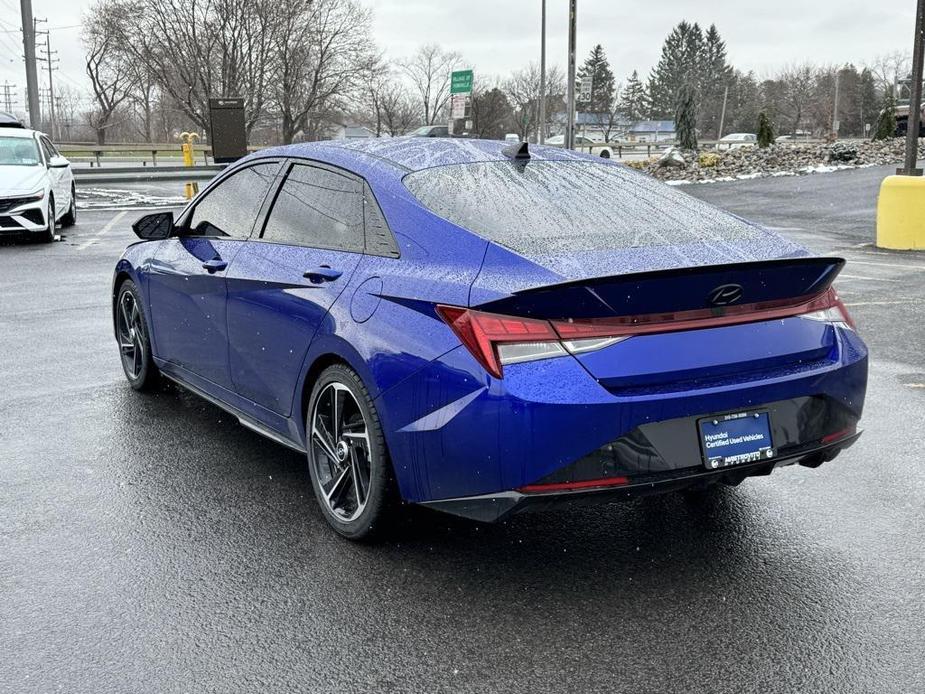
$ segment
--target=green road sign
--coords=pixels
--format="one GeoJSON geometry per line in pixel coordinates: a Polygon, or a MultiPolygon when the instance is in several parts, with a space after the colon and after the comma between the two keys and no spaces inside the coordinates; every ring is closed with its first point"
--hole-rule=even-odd
{"type": "Polygon", "coordinates": [[[473,76],[473,70],[467,70],[455,71],[451,73],[451,94],[467,94],[472,92],[473,76]]]}

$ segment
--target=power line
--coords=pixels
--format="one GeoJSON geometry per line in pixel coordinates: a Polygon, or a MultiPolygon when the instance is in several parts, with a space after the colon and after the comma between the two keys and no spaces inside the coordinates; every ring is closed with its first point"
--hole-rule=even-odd
{"type": "MultiPolygon", "coordinates": [[[[56,120],[53,76],[53,72],[60,61],[56,56],[58,52],[51,49],[50,34],[50,30],[36,31],[36,33],[45,35],[44,54],[36,58],[40,61],[46,63],[48,80],[48,108],[50,116],[50,133],[53,140],[56,136],[56,120]]],[[[47,23],[47,19],[41,20],[34,20],[38,23],[47,23]]]]}

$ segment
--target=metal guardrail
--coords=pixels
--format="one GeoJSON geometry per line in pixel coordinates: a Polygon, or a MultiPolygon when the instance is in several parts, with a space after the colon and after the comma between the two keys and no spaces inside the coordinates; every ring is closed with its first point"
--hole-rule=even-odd
{"type": "Polygon", "coordinates": [[[72,171],[76,181],[81,184],[86,183],[113,183],[131,181],[147,181],[151,180],[174,181],[208,180],[212,178],[225,168],[225,164],[196,165],[191,167],[175,165],[145,166],[110,166],[86,168],[73,168],[72,171]]]}
{"type": "MultiPolygon", "coordinates": [[[[159,166],[158,158],[165,159],[176,159],[182,161],[182,145],[178,143],[118,143],[103,145],[92,143],[68,142],[55,144],[63,156],[76,162],[89,162],[91,166],[101,167],[105,159],[133,159],[142,158],[142,166],[147,166],[147,161],[144,157],[150,156],[151,166],[159,166]]],[[[197,159],[201,157],[203,165],[209,165],[212,152],[210,145],[195,147],[194,152],[197,159]]],[[[256,151],[263,148],[258,146],[249,146],[248,152],[256,151]]]]}

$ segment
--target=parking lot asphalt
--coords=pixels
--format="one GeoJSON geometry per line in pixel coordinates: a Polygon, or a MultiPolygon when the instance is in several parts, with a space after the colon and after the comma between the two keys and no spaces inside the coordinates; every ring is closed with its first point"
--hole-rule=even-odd
{"type": "Polygon", "coordinates": [[[373,546],[353,545],[334,536],[317,510],[302,457],[254,435],[217,408],[173,387],[145,396],[130,391],[121,372],[109,314],[111,268],[132,235],[128,225],[141,212],[100,208],[82,211],[78,225],[52,245],[0,244],[0,692],[141,692],[909,692],[925,690],[925,350],[925,254],[883,252],[871,246],[877,185],[887,169],[867,169],[822,175],[684,187],[686,191],[777,229],[822,253],[835,252],[849,260],[838,286],[871,349],[870,381],[861,441],[818,470],[791,467],[700,499],[676,495],[519,517],[491,527],[420,511],[408,515],[389,542],[373,546]]]}

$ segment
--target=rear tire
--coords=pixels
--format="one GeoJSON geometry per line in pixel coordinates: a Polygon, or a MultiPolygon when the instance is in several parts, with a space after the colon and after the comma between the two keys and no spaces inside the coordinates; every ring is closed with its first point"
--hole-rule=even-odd
{"type": "Polygon", "coordinates": [[[346,365],[335,364],[322,371],[314,385],[307,410],[306,428],[307,456],[313,490],[327,522],[340,535],[353,541],[368,541],[381,536],[389,527],[397,503],[398,495],[379,417],[368,391],[358,375],[346,365]]]}
{"type": "Polygon", "coordinates": [[[72,182],[71,191],[71,198],[70,205],[66,214],[61,219],[62,227],[70,227],[76,224],[77,219],[76,196],[76,190],[74,185],[72,182]]]}
{"type": "Polygon", "coordinates": [[[153,361],[148,326],[143,312],[141,294],[132,280],[126,280],[119,286],[114,312],[117,341],[119,345],[121,362],[127,379],[132,388],[137,391],[151,391],[159,384],[159,370],[153,361]]]}

